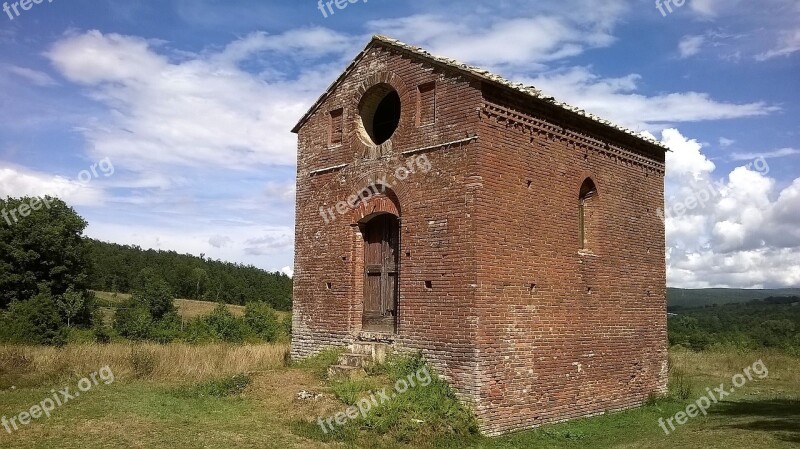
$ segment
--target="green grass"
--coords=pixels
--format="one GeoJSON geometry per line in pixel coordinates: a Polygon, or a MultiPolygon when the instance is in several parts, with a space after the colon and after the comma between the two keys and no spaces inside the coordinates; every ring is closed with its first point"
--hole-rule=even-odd
{"type": "MultiPolygon", "coordinates": [[[[188,382],[161,379],[154,375],[140,380],[131,375],[119,375],[113,384],[101,384],[54,411],[51,418],[42,418],[10,435],[0,427],[0,448],[71,448],[90,449],[111,447],[240,448],[323,448],[346,447],[405,448],[428,447],[459,448],[725,448],[797,448],[800,444],[800,359],[774,351],[695,353],[681,350],[670,353],[674,362],[672,396],[632,410],[546,426],[497,438],[482,437],[469,431],[469,419],[457,405],[449,389],[432,377],[429,387],[415,388],[343,427],[339,434],[323,434],[315,419],[343,411],[361,395],[414,372],[421,366],[418,359],[400,359],[374,371],[368,379],[332,384],[320,377],[327,363],[335,360],[336,351],[327,351],[311,361],[243,376],[216,377],[188,382]],[[709,388],[730,381],[731,376],[761,358],[769,369],[769,378],[749,383],[724,402],[711,407],[708,416],[694,418],[667,437],[659,426],[657,419],[671,417],[709,388]],[[298,401],[296,393],[303,390],[324,394],[317,400],[298,401]],[[684,372],[678,385],[674,374],[684,372]]],[[[50,396],[50,389],[77,385],[77,377],[60,378],[35,377],[39,382],[0,391],[0,416],[13,416],[50,396]]],[[[197,366],[205,362],[199,356],[197,366]]]]}

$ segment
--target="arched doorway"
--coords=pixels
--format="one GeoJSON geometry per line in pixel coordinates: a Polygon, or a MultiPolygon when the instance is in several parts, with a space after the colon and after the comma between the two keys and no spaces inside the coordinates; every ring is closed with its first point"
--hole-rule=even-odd
{"type": "Polygon", "coordinates": [[[362,324],[363,331],[392,333],[396,331],[399,276],[399,220],[395,215],[383,213],[372,217],[362,225],[362,233],[364,240],[364,306],[362,324]]]}

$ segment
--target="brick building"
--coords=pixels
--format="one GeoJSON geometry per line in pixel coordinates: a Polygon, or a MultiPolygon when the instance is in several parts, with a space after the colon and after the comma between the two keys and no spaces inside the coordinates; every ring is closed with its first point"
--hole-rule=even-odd
{"type": "Polygon", "coordinates": [[[665,255],[664,225],[656,210],[663,208],[665,147],[549,97],[535,89],[377,35],[297,124],[298,150],[292,357],[304,358],[327,346],[347,346],[362,341],[383,341],[400,348],[422,350],[433,366],[448,379],[477,416],[485,433],[496,434],[546,423],[638,406],[652,393],[665,393],[667,377],[665,255]]]}

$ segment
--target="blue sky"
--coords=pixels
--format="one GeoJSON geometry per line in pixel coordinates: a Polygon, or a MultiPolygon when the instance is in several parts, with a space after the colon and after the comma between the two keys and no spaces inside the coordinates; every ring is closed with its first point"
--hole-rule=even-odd
{"type": "Polygon", "coordinates": [[[680,287],[800,287],[800,105],[800,3],[794,0],[690,0],[663,16],[653,1],[495,1],[491,2],[359,0],[325,18],[314,1],[164,1],[47,0],[15,15],[12,7],[0,19],[0,196],[60,194],[90,222],[86,234],[103,240],[192,253],[279,270],[292,266],[295,138],[289,129],[375,33],[385,34],[445,56],[493,70],[512,80],[531,84],[557,98],[664,141],[670,148],[667,179],[668,283],[680,287]],[[709,193],[704,205],[681,210],[681,205],[709,193]],[[101,161],[108,161],[114,168],[86,176],[101,161]]]}

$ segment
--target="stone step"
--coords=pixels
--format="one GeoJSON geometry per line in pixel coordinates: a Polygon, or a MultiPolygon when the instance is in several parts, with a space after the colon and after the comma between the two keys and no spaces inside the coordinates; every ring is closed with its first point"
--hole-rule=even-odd
{"type": "Polygon", "coordinates": [[[374,363],[380,364],[385,363],[386,357],[390,350],[389,345],[383,343],[367,342],[356,342],[351,345],[350,350],[353,354],[369,355],[374,363]]]}
{"type": "Polygon", "coordinates": [[[371,355],[350,353],[346,353],[339,356],[339,365],[357,367],[366,368],[373,365],[374,363],[371,355]]]}
{"type": "Polygon", "coordinates": [[[328,367],[328,378],[343,378],[352,379],[361,378],[366,376],[366,372],[363,368],[343,365],[333,365],[328,367]]]}

